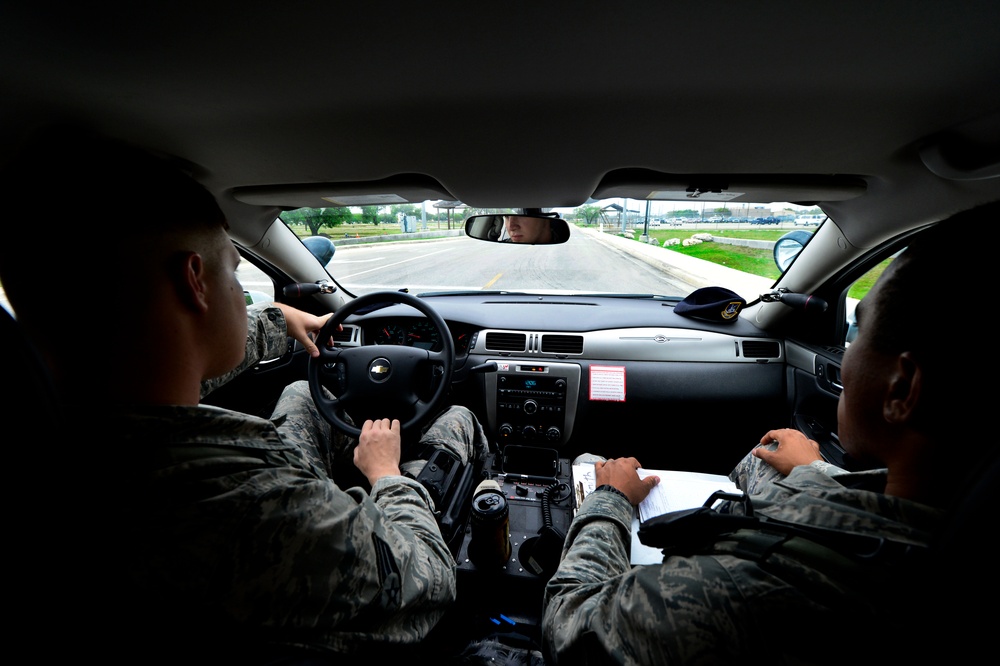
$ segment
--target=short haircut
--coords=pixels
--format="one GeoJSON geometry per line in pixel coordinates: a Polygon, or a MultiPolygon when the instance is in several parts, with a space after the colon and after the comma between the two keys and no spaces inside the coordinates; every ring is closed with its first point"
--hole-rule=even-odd
{"type": "Polygon", "coordinates": [[[980,234],[995,236],[993,230],[1000,222],[1000,202],[992,202],[961,212],[917,234],[894,262],[894,270],[880,281],[878,301],[865,311],[866,321],[861,322],[873,346],[880,351],[893,354],[910,352],[918,359],[925,376],[925,404],[929,409],[924,426],[940,436],[949,431],[959,432],[984,415],[986,391],[971,386],[969,380],[976,365],[986,366],[962,350],[970,344],[982,344],[986,339],[976,340],[971,336],[985,325],[992,307],[988,288],[975,277],[985,273],[986,252],[968,249],[985,242],[980,234]],[[956,258],[968,254],[956,265],[956,258]]]}
{"type": "Polygon", "coordinates": [[[968,283],[969,275],[956,275],[953,259],[976,230],[987,234],[1000,223],[1000,201],[969,209],[916,234],[895,262],[895,269],[880,286],[882,297],[873,316],[878,323],[869,334],[878,348],[888,352],[911,351],[932,355],[939,349],[941,327],[933,324],[935,320],[946,319],[950,330],[969,330],[973,316],[981,314],[986,304],[981,300],[985,285],[968,283]]]}
{"type": "Polygon", "coordinates": [[[69,287],[100,300],[102,293],[129,279],[125,268],[118,264],[141,241],[154,241],[169,234],[229,227],[213,195],[176,163],[124,142],[77,127],[56,126],[41,129],[25,141],[14,158],[3,165],[0,181],[5,201],[16,206],[20,216],[16,224],[6,226],[0,246],[0,280],[18,320],[35,321],[37,330],[52,314],[48,299],[38,298],[39,290],[52,289],[56,262],[79,255],[87,264],[85,279],[69,287]],[[63,236],[53,236],[57,224],[63,236]]]}

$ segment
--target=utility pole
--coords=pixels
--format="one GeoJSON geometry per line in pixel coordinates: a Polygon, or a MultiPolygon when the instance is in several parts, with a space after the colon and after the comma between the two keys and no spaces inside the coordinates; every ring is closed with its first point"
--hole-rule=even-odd
{"type": "Polygon", "coordinates": [[[640,239],[643,242],[648,242],[649,238],[648,231],[649,220],[650,214],[651,201],[647,200],[646,202],[646,206],[644,224],[644,229],[640,239]]]}

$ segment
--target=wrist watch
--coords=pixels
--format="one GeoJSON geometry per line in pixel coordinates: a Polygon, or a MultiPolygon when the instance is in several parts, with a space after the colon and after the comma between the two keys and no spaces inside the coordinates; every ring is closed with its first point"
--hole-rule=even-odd
{"type": "Polygon", "coordinates": [[[598,491],[608,491],[616,494],[625,499],[632,505],[630,501],[625,493],[613,486],[609,484],[604,484],[595,488],[595,492],[598,491]]]}

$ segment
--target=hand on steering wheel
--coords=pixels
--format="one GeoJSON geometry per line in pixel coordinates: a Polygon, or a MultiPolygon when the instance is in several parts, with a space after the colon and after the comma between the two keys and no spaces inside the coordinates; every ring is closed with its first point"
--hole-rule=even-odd
{"type": "Polygon", "coordinates": [[[450,331],[441,316],[422,300],[405,292],[387,291],[368,294],[351,301],[329,318],[315,339],[321,355],[309,359],[308,377],[311,394],[322,416],[336,429],[356,439],[362,431],[345,419],[343,413],[360,424],[366,419],[387,418],[400,420],[404,432],[420,426],[434,413],[451,382],[455,356],[454,342],[450,331]],[[372,345],[356,347],[332,347],[327,344],[339,325],[349,316],[371,305],[399,303],[411,306],[423,314],[435,325],[444,348],[439,352],[399,345],[372,345]],[[431,381],[433,392],[429,398],[424,398],[428,384],[420,378],[431,381]]]}

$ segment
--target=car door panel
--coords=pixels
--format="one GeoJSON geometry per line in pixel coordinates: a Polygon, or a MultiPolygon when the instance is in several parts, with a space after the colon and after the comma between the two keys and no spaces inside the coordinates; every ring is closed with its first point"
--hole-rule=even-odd
{"type": "Polygon", "coordinates": [[[825,460],[845,469],[855,469],[859,466],[850,457],[840,443],[837,433],[837,407],[840,394],[843,390],[840,371],[844,351],[842,347],[810,345],[796,341],[788,341],[786,345],[789,373],[789,398],[792,408],[791,427],[798,429],[817,442],[825,460]]]}

